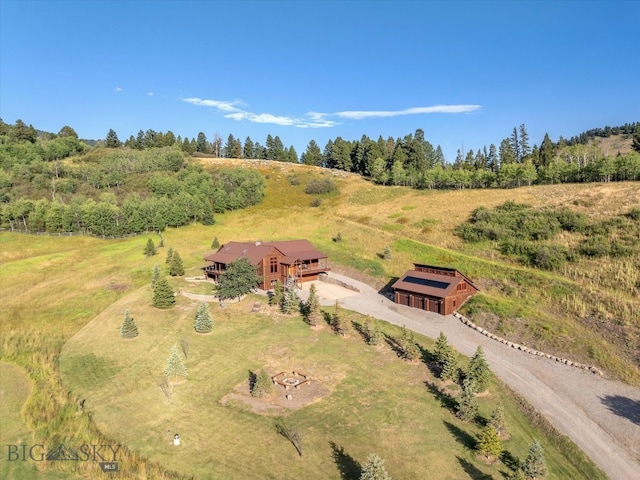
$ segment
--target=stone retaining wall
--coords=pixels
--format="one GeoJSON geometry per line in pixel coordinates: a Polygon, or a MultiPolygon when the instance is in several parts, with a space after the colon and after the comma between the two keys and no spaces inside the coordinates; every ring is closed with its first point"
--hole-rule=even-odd
{"type": "Polygon", "coordinates": [[[344,288],[360,293],[360,289],[340,280],[338,280],[324,273],[320,273],[318,276],[318,279],[323,282],[338,285],[344,288]]]}
{"type": "Polygon", "coordinates": [[[495,340],[508,346],[536,356],[545,357],[551,360],[570,366],[590,371],[591,372],[602,376],[604,374],[595,367],[583,364],[532,349],[520,344],[509,341],[483,329],[462,315],[454,311],[453,316],[457,318],[466,325],[491,339],[495,340]]]}

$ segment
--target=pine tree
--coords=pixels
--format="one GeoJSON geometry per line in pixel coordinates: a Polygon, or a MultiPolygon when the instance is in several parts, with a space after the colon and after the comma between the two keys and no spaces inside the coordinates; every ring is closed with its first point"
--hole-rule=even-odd
{"type": "Polygon", "coordinates": [[[440,376],[441,380],[451,380],[456,383],[459,379],[459,371],[458,356],[456,352],[450,347],[445,353],[445,357],[441,367],[440,376]]]}
{"type": "Polygon", "coordinates": [[[517,469],[509,473],[506,478],[508,480],[527,480],[527,479],[522,469],[518,467],[517,469]]]}
{"type": "Polygon", "coordinates": [[[165,277],[160,277],[157,282],[153,290],[153,306],[157,308],[165,309],[170,308],[176,304],[175,293],[165,277]]]}
{"type": "Polygon", "coordinates": [[[435,361],[439,366],[443,365],[448,353],[451,348],[448,344],[447,337],[441,331],[436,341],[433,355],[435,361]]]}
{"type": "Polygon", "coordinates": [[[504,439],[508,437],[507,426],[506,418],[504,408],[502,404],[498,404],[498,405],[492,413],[491,417],[488,423],[491,426],[497,431],[499,436],[504,439]]]}
{"type": "Polygon", "coordinates": [[[379,345],[382,341],[382,333],[377,325],[373,321],[370,316],[367,316],[364,326],[365,337],[367,344],[372,345],[379,345]]]}
{"type": "Polygon", "coordinates": [[[105,142],[105,146],[108,148],[118,148],[122,145],[116,133],[113,129],[110,129],[107,134],[105,142]]]}
{"type": "Polygon", "coordinates": [[[512,150],[514,154],[515,161],[519,163],[522,158],[521,145],[519,139],[518,132],[516,127],[514,127],[511,137],[509,138],[509,142],[512,150]]]}
{"type": "Polygon", "coordinates": [[[456,414],[457,417],[466,422],[474,421],[478,413],[478,403],[475,396],[476,390],[475,383],[471,380],[465,379],[462,387],[462,391],[458,400],[458,408],[456,414]]]}
{"type": "Polygon", "coordinates": [[[216,235],[213,240],[211,245],[211,249],[217,249],[221,246],[220,245],[219,241],[216,235]]]}
{"type": "Polygon", "coordinates": [[[156,288],[155,287],[160,276],[160,269],[157,263],[156,265],[155,263],[152,274],[151,283],[152,288],[156,288]]]}
{"type": "Polygon", "coordinates": [[[311,284],[309,292],[309,296],[306,304],[307,318],[309,325],[313,326],[317,326],[321,318],[321,313],[319,300],[317,294],[317,290],[315,284],[311,284]]]}
{"type": "Polygon", "coordinates": [[[536,438],[531,445],[522,467],[524,473],[527,480],[537,480],[543,478],[547,473],[546,463],[543,454],[543,449],[538,440],[536,438]]]}
{"type": "Polygon", "coordinates": [[[265,370],[261,370],[254,377],[251,385],[250,392],[251,396],[261,398],[265,397],[269,395],[273,392],[273,382],[271,378],[265,370]]]}
{"type": "Polygon", "coordinates": [[[368,458],[366,463],[363,465],[361,474],[360,476],[360,480],[391,480],[391,478],[384,466],[384,461],[381,457],[376,454],[371,454],[368,458]]]}
{"type": "Polygon", "coordinates": [[[161,233],[160,236],[159,234],[160,238],[158,246],[159,248],[163,248],[165,246],[165,242],[164,238],[161,233]]]}
{"type": "Polygon", "coordinates": [[[632,150],[636,151],[636,152],[640,153],[640,123],[637,123],[634,132],[632,139],[632,144],[631,146],[632,150]]]}
{"type": "Polygon", "coordinates": [[[149,238],[146,244],[144,249],[144,253],[147,258],[151,256],[156,254],[157,252],[155,245],[152,239],[150,238],[149,238]]]}
{"type": "Polygon", "coordinates": [[[470,378],[475,381],[477,387],[480,392],[484,391],[488,385],[489,377],[489,368],[483,351],[482,346],[478,346],[476,351],[470,361],[467,374],[467,378],[470,378]]]}
{"type": "Polygon", "coordinates": [[[199,304],[194,323],[194,328],[196,332],[201,333],[208,333],[212,331],[213,327],[213,323],[208,305],[203,301],[199,304]]]}
{"type": "Polygon", "coordinates": [[[292,278],[287,284],[281,303],[281,311],[286,314],[293,314],[296,309],[299,305],[299,299],[295,291],[295,287],[292,278]]]}
{"type": "Polygon", "coordinates": [[[478,453],[488,459],[494,459],[500,457],[502,450],[502,445],[497,431],[491,425],[487,425],[480,433],[476,447],[478,453]]]}
{"type": "Polygon", "coordinates": [[[392,253],[390,247],[386,246],[385,245],[383,252],[383,258],[384,260],[388,260],[392,259],[392,253]]]}
{"type": "Polygon", "coordinates": [[[519,138],[521,158],[522,159],[526,158],[531,152],[531,148],[529,144],[529,136],[526,130],[525,124],[521,124],[519,127],[519,138]]]}
{"type": "Polygon", "coordinates": [[[176,380],[180,377],[187,379],[187,370],[178,351],[178,347],[174,344],[170,351],[170,353],[165,369],[165,377],[170,380],[176,380]]]}
{"type": "Polygon", "coordinates": [[[415,341],[414,334],[413,332],[408,330],[403,325],[400,337],[397,340],[397,344],[399,345],[401,356],[405,359],[409,361],[413,361],[417,360],[420,356],[420,351],[415,341]]]}
{"type": "Polygon", "coordinates": [[[181,276],[185,274],[185,272],[182,260],[177,250],[175,250],[171,258],[169,274],[172,276],[181,276]]]}
{"type": "Polygon", "coordinates": [[[273,306],[275,305],[280,306],[284,295],[284,287],[281,281],[277,279],[274,288],[274,293],[269,298],[269,304],[273,306]]]}
{"type": "Polygon", "coordinates": [[[174,252],[173,248],[171,247],[169,247],[166,258],[165,263],[169,265],[171,264],[172,259],[174,252]]]}
{"type": "Polygon", "coordinates": [[[134,338],[138,336],[138,330],[136,325],[133,319],[130,315],[129,310],[125,310],[125,317],[120,329],[121,337],[127,339],[134,338]]]}

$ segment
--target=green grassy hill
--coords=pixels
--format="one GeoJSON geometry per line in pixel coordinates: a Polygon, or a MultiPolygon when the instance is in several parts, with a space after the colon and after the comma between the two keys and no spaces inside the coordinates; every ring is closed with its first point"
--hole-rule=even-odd
{"type": "MultiPolygon", "coordinates": [[[[333,266],[382,286],[417,261],[455,266],[478,282],[483,292],[468,308],[476,320],[535,348],[597,365],[608,375],[640,385],[638,365],[619,344],[637,342],[637,322],[603,314],[603,323],[581,313],[617,305],[630,316],[638,311],[638,298],[600,285],[598,272],[614,271],[616,264],[607,260],[584,262],[562,272],[551,273],[525,268],[498,254],[488,245],[465,245],[452,232],[478,205],[494,206],[511,199],[536,206],[569,205],[596,218],[625,212],[640,202],[640,185],[633,183],[545,186],[508,190],[458,191],[417,191],[402,187],[377,187],[356,176],[289,164],[242,162],[267,176],[265,201],[249,209],[217,215],[215,226],[193,225],[165,231],[165,243],[181,253],[188,275],[198,274],[214,235],[223,243],[232,240],[273,240],[305,237],[330,256],[333,266]],[[303,192],[309,179],[331,177],[339,191],[315,196],[303,192]],[[379,257],[385,246],[391,246],[394,258],[387,262],[379,257]],[[320,207],[309,206],[315,197],[321,200],[320,207]],[[343,242],[331,241],[340,232],[343,242]]],[[[118,363],[108,367],[99,359],[101,350],[107,358],[116,353],[95,339],[93,357],[78,332],[91,332],[90,325],[102,324],[113,335],[124,305],[143,294],[155,262],[164,267],[165,248],[157,257],[145,258],[142,251],[149,236],[107,241],[83,237],[62,238],[0,233],[0,292],[3,320],[0,326],[0,358],[24,368],[34,385],[21,415],[35,442],[64,440],[109,441],[109,436],[123,434],[134,453],[125,451],[120,469],[151,478],[183,478],[166,472],[166,468],[199,474],[200,465],[183,471],[184,459],[168,458],[174,453],[153,450],[148,440],[153,433],[127,428],[134,411],[115,422],[117,401],[130,400],[123,408],[138,406],[141,411],[162,392],[151,385],[136,384],[123,367],[138,358],[139,375],[154,382],[155,359],[164,362],[171,336],[186,331],[193,306],[180,300],[175,319],[165,318],[166,330],[157,332],[158,349],[147,358],[134,348],[144,345],[142,337],[127,345],[133,351],[119,355],[118,363]],[[95,419],[76,413],[76,396],[94,392],[114,380],[140,389],[139,393],[112,398],[102,391],[95,419]],[[82,377],[70,374],[86,368],[93,373],[82,377]],[[139,453],[150,454],[150,462],[140,458],[139,453]],[[69,381],[62,381],[59,364],[69,381]],[[63,359],[59,355],[70,338],[63,359]]],[[[356,439],[367,437],[367,425],[401,414],[383,407],[359,418],[359,409],[353,410],[355,435],[345,432],[329,439],[332,422],[321,424],[319,411],[332,418],[356,397],[357,386],[364,389],[365,358],[374,358],[396,375],[422,381],[418,368],[378,352],[369,352],[359,338],[340,339],[319,331],[317,340],[346,352],[355,364],[330,399],[292,414],[308,434],[312,468],[330,467],[333,477],[339,478],[329,440],[358,462],[364,460],[370,449],[385,446],[356,439]]],[[[400,395],[386,390],[382,406],[411,397],[404,420],[419,427],[417,433],[394,432],[418,458],[433,441],[416,412],[429,411],[438,427],[437,434],[455,454],[441,460],[444,450],[437,450],[420,461],[421,468],[437,465],[452,476],[473,468],[499,479],[504,466],[478,464],[468,446],[475,432],[446,419],[455,429],[442,430],[445,418],[452,418],[420,384],[400,395]]],[[[213,389],[213,398],[237,384],[243,370],[270,364],[258,351],[243,358],[224,358],[210,336],[197,339],[213,351],[208,364],[193,365],[194,382],[213,389]],[[204,372],[218,372],[219,385],[204,372]]],[[[250,462],[265,461],[278,471],[278,454],[291,455],[292,447],[272,433],[270,420],[237,409],[221,407],[215,400],[211,411],[233,420],[240,430],[256,428],[268,434],[270,448],[259,447],[260,458],[249,457],[250,462]]],[[[555,478],[579,477],[596,478],[588,462],[572,466],[569,455],[544,436],[555,478]]],[[[230,314],[229,324],[240,324],[248,337],[265,338],[272,333],[267,319],[246,321],[230,314]]],[[[521,458],[534,429],[523,422],[509,450],[521,458]]],[[[284,325],[282,332],[308,342],[309,328],[296,321],[284,325]]],[[[238,453],[247,435],[236,430],[227,454],[238,453]]],[[[400,468],[396,446],[389,446],[388,466],[400,468]]],[[[309,362],[330,362],[323,351],[312,351],[309,362]]],[[[141,302],[133,317],[142,321],[147,314],[141,302]]],[[[242,163],[228,160],[202,159],[210,164],[242,163]]],[[[338,424],[350,425],[348,417],[334,417],[338,424]]],[[[194,412],[207,407],[196,403],[188,407],[194,412]]],[[[519,417],[514,406],[510,414],[515,424],[519,417]]],[[[156,428],[169,417],[158,415],[156,428]]],[[[84,466],[84,476],[93,474],[90,466],[84,466]]],[[[283,338],[272,338],[275,345],[282,345],[283,338]]],[[[215,334],[224,335],[223,321],[215,334]]],[[[199,443],[206,442],[206,435],[200,432],[199,443]]],[[[194,388],[188,383],[178,393],[194,388]]],[[[637,276],[638,264],[629,272],[637,276]]],[[[213,432],[219,426],[206,423],[213,432]]],[[[429,348],[427,338],[419,341],[429,348]]]]}

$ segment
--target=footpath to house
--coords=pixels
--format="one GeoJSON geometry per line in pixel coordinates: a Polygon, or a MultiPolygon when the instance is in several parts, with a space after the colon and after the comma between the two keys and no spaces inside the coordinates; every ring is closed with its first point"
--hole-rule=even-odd
{"type": "MultiPolygon", "coordinates": [[[[491,370],[506,384],[523,397],[560,432],[566,435],[576,444],[613,480],[640,480],[640,406],[640,389],[618,382],[609,380],[588,370],[575,368],[543,356],[531,355],[496,341],[467,326],[454,316],[443,316],[396,304],[368,285],[332,271],[330,277],[352,287],[348,289],[338,285],[316,282],[321,305],[332,305],[337,301],[340,306],[401,326],[435,339],[441,331],[448,337],[449,343],[464,355],[471,356],[481,344],[491,370]]],[[[305,283],[299,294],[304,300],[308,297],[309,284],[305,283]]]]}

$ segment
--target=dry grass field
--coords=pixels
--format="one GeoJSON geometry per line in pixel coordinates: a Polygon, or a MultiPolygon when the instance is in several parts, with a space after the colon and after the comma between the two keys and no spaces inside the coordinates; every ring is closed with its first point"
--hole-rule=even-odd
{"type": "MultiPolygon", "coordinates": [[[[334,267],[381,286],[410,267],[414,261],[456,266],[479,283],[483,293],[467,307],[477,322],[536,348],[597,365],[606,375],[639,385],[640,373],[628,349],[638,348],[638,296],[603,284],[601,278],[618,269],[626,278],[637,279],[640,265],[636,256],[623,266],[607,259],[579,262],[558,273],[541,272],[514,264],[487,245],[466,246],[451,232],[477,206],[496,206],[509,199],[537,206],[565,205],[599,219],[640,205],[640,183],[543,186],[510,190],[417,191],[402,187],[377,187],[356,176],[295,165],[245,162],[268,176],[266,201],[249,209],[217,215],[215,226],[192,225],[164,232],[165,242],[179,252],[189,275],[197,275],[214,236],[222,243],[232,240],[269,240],[307,238],[329,255],[334,267]],[[332,177],[339,191],[314,197],[303,193],[308,179],[332,177]],[[385,261],[380,256],[385,246],[391,246],[394,259],[385,261]],[[321,198],[320,207],[310,207],[313,197],[321,198]],[[599,316],[591,315],[598,307],[606,311],[599,316]],[[342,243],[331,240],[340,232],[342,243]]],[[[149,236],[123,240],[102,240],[82,237],[62,238],[0,233],[0,359],[23,368],[33,387],[20,416],[33,441],[107,441],[136,417],[115,421],[117,396],[125,400],[124,408],[147,409],[145,401],[162,394],[159,389],[137,384],[123,366],[129,361],[123,353],[113,365],[87,355],[82,364],[89,373],[79,373],[77,364],[67,363],[64,381],[60,371],[60,353],[71,338],[64,354],[72,353],[93,319],[107,326],[106,335],[113,335],[124,305],[135,300],[149,282],[154,262],[164,267],[165,249],[158,256],[147,258],[141,253],[149,236]],[[122,387],[115,388],[112,400],[104,391],[88,412],[101,405],[106,409],[95,417],[76,414],[76,398],[117,378],[122,387]]],[[[176,458],[173,450],[155,453],[143,441],[155,433],[141,428],[122,433],[136,452],[124,451],[121,465],[132,478],[184,478],[167,470],[183,468],[184,459],[176,458]],[[151,455],[147,461],[139,453],[151,455]]],[[[445,472],[485,471],[495,479],[501,467],[477,466],[464,446],[471,441],[456,429],[446,429],[447,445],[462,449],[458,459],[441,460],[438,451],[424,458],[445,472]]],[[[238,382],[240,370],[271,364],[265,354],[231,362],[220,356],[226,350],[215,347],[208,370],[221,368],[218,394],[229,393],[238,382]],[[223,369],[226,361],[234,368],[223,369]]],[[[326,435],[327,427],[315,417],[330,401],[310,407],[309,420],[304,408],[292,416],[312,431],[325,432],[311,441],[310,454],[339,478],[326,435]]],[[[165,326],[157,332],[164,340],[149,346],[150,357],[165,362],[170,335],[186,331],[193,306],[182,300],[169,317],[157,314],[157,321],[165,326]]],[[[213,410],[246,426],[272,432],[272,423],[236,408],[223,408],[213,401],[213,410]]],[[[320,332],[335,349],[347,346],[355,364],[371,357],[359,338],[342,339],[320,332]]],[[[375,444],[355,444],[352,437],[336,437],[335,444],[359,462],[375,444]]],[[[550,454],[559,479],[580,476],[563,474],[575,468],[591,469],[588,462],[577,468],[566,463],[567,453],[550,454]]],[[[379,360],[395,375],[412,375],[413,367],[381,354],[379,360]]],[[[157,382],[157,362],[150,364],[140,358],[135,371],[146,382],[157,382]]],[[[442,410],[422,387],[403,393],[420,409],[421,402],[442,410]]],[[[269,437],[274,449],[258,450],[275,466],[279,449],[291,453],[280,437],[269,437]]],[[[57,465],[68,474],[89,477],[101,473],[90,466],[57,465]]],[[[265,324],[248,322],[240,332],[266,339],[265,324]]],[[[512,447],[514,455],[523,455],[531,427],[522,420],[522,443],[512,447]]],[[[213,382],[203,375],[207,368],[176,392],[213,382]]],[[[310,332],[294,322],[284,330],[308,341],[310,332]]],[[[2,416],[9,412],[14,420],[22,398],[2,405],[2,416]]],[[[227,453],[240,451],[246,438],[232,435],[227,453]]],[[[405,439],[422,456],[423,427],[418,436],[405,439]]],[[[344,408],[352,397],[333,394],[337,408],[344,408]]],[[[155,427],[185,418],[159,415],[155,427]]],[[[399,457],[391,451],[387,460],[390,467],[399,465],[399,457]]],[[[140,310],[132,313],[136,320],[154,322],[140,310]]],[[[125,346],[133,350],[148,341],[140,338],[125,346]]],[[[207,405],[195,403],[186,410],[194,414],[207,405]]],[[[331,422],[350,422],[325,412],[331,422]]],[[[389,391],[388,402],[404,401],[389,391]]],[[[207,166],[228,161],[205,159],[207,166]]],[[[388,422],[399,421],[392,408],[388,422]]],[[[374,421],[387,418],[374,411],[374,421]]],[[[201,342],[215,339],[213,335],[197,339],[201,342]]],[[[31,478],[26,471],[14,478],[31,478]]],[[[404,440],[406,432],[392,432],[404,440]]],[[[556,448],[547,440],[550,453],[556,448]]],[[[314,362],[330,361],[320,356],[314,362]]],[[[218,426],[208,424],[214,434],[218,426]]],[[[514,406],[511,415],[519,419],[514,406]]],[[[201,443],[206,433],[199,433],[201,443]]]]}

